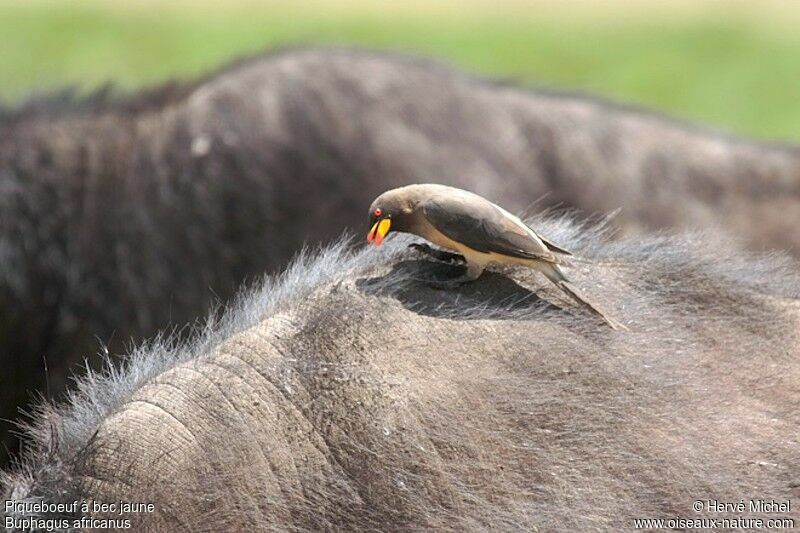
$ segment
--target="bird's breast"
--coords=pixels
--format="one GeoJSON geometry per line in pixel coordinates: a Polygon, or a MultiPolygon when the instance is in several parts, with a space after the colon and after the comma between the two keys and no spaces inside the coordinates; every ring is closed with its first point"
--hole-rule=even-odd
{"type": "Polygon", "coordinates": [[[478,259],[483,256],[488,260],[489,254],[475,250],[465,245],[446,236],[427,221],[421,221],[414,229],[413,233],[440,247],[460,253],[466,257],[478,259]]]}

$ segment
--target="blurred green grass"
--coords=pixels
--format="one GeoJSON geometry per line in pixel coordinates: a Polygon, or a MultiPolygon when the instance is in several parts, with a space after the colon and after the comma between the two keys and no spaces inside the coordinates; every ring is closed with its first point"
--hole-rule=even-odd
{"type": "Polygon", "coordinates": [[[766,138],[800,139],[800,32],[778,31],[751,22],[745,17],[673,17],[617,21],[584,17],[573,20],[563,16],[509,13],[401,13],[382,15],[375,10],[328,10],[262,6],[230,9],[177,5],[170,8],[121,9],[119,5],[98,3],[54,4],[0,3],[0,99],[8,104],[30,93],[73,84],[88,89],[111,80],[126,90],[176,77],[189,78],[217,67],[230,58],[277,45],[320,43],[348,44],[408,51],[441,57],[469,71],[519,80],[525,83],[591,91],[624,102],[637,103],[740,134],[766,138]]]}

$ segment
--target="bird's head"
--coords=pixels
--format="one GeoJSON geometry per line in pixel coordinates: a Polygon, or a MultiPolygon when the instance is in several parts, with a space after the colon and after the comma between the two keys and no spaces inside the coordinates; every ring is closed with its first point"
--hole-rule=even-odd
{"type": "Polygon", "coordinates": [[[404,222],[406,217],[412,212],[409,200],[402,189],[394,189],[386,192],[374,200],[369,209],[369,219],[370,229],[367,235],[367,239],[368,243],[373,243],[377,246],[381,245],[384,239],[390,230],[402,231],[405,226],[404,222]]]}
{"type": "Polygon", "coordinates": [[[373,243],[379,247],[383,240],[390,230],[392,219],[392,215],[380,207],[376,207],[370,211],[370,229],[367,236],[367,243],[373,243]]]}

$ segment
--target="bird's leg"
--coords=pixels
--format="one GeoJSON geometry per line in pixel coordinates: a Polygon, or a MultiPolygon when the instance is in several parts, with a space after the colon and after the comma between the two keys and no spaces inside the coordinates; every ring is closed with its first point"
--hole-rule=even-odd
{"type": "Polygon", "coordinates": [[[458,262],[464,263],[466,260],[463,255],[435,249],[427,244],[421,243],[411,243],[409,247],[440,261],[449,263],[458,262]]]}
{"type": "Polygon", "coordinates": [[[448,280],[430,280],[426,282],[430,287],[438,289],[454,289],[466,283],[476,280],[483,272],[485,266],[480,264],[467,262],[467,268],[465,273],[458,277],[448,280]]]}

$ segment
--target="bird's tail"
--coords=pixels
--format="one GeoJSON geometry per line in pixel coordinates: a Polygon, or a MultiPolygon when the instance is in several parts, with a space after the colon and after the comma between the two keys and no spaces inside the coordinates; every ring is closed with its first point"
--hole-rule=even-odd
{"type": "Polygon", "coordinates": [[[598,306],[589,300],[571,283],[558,266],[549,263],[542,266],[541,270],[548,279],[578,303],[603,319],[612,329],[619,330],[629,330],[626,326],[613,318],[604,311],[598,306]]]}

